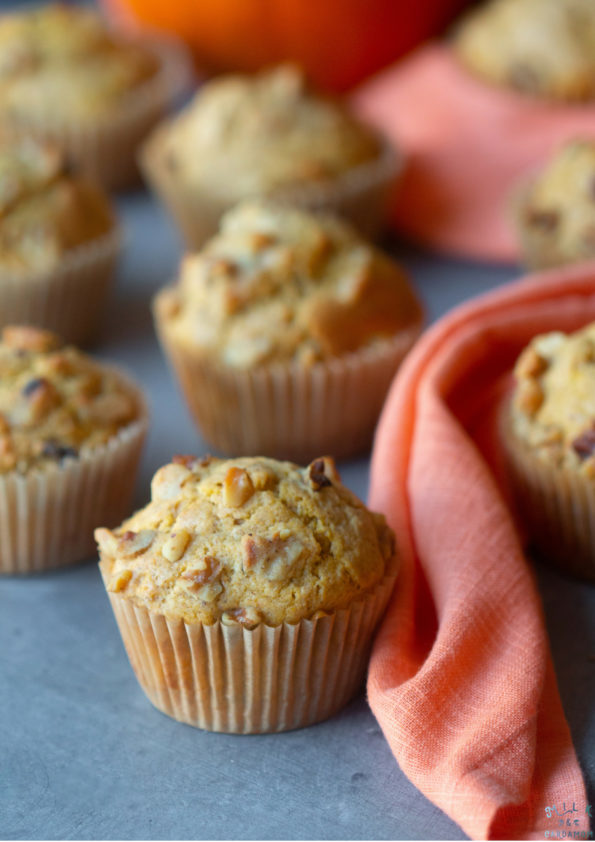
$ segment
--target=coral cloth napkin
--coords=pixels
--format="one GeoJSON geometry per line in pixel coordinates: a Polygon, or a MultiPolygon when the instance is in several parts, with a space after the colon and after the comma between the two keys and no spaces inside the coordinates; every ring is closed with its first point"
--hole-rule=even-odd
{"type": "Polygon", "coordinates": [[[565,832],[589,831],[585,789],[560,700],[536,588],[499,481],[496,415],[514,359],[534,334],[555,329],[571,331],[595,318],[595,262],[580,267],[544,273],[507,286],[455,309],[428,331],[408,357],[392,387],[379,424],[372,459],[370,506],[385,513],[395,530],[403,561],[402,573],[373,649],[368,682],[369,702],[400,765],[412,782],[473,838],[556,839],[560,819],[551,808],[577,807],[565,832]]]}
{"type": "Polygon", "coordinates": [[[595,136],[595,106],[548,103],[489,85],[476,79],[461,67],[449,48],[431,44],[364,84],[353,96],[352,103],[359,114],[374,124],[398,145],[407,158],[407,168],[398,192],[393,218],[396,228],[423,245],[457,255],[493,261],[513,261],[519,257],[514,235],[508,221],[511,192],[520,179],[524,180],[563,142],[575,136],[595,136]]]}

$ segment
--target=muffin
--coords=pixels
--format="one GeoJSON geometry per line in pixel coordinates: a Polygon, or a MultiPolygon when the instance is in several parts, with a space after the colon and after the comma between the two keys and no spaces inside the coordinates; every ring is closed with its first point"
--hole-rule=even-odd
{"type": "Polygon", "coordinates": [[[470,12],[461,25],[454,39],[455,52],[468,70],[488,82],[507,87],[528,95],[565,101],[591,100],[595,95],[595,4],[590,0],[489,0],[470,12]]]}
{"type": "Polygon", "coordinates": [[[382,229],[386,207],[397,170],[397,161],[389,145],[353,117],[338,101],[323,96],[310,88],[300,70],[288,64],[252,76],[232,75],[215,79],[202,87],[191,104],[178,116],[155,131],[143,149],[142,162],[145,175],[174,217],[190,247],[199,247],[215,233],[221,214],[243,199],[259,196],[268,196],[307,208],[334,210],[347,217],[365,233],[372,236],[382,229]]]}
{"type": "Polygon", "coordinates": [[[503,413],[503,442],[506,459],[520,512],[535,545],[542,555],[558,564],[564,571],[595,580],[595,322],[585,328],[569,335],[557,332],[536,336],[520,356],[514,370],[516,381],[514,392],[503,413]]]}
{"type": "Polygon", "coordinates": [[[144,399],[139,389],[117,370],[96,362],[73,347],[66,346],[51,332],[25,326],[10,326],[3,329],[0,345],[0,573],[27,573],[78,562],[93,554],[93,529],[100,523],[116,524],[129,513],[134,480],[147,425],[147,414],[144,399]]]}
{"type": "Polygon", "coordinates": [[[119,229],[109,200],[100,188],[88,181],[71,173],[62,155],[54,146],[26,136],[4,131],[0,135],[0,327],[12,323],[30,323],[56,331],[67,340],[81,344],[94,338],[111,284],[120,243],[119,229]]]}
{"type": "Polygon", "coordinates": [[[165,114],[175,76],[179,84],[184,73],[182,59],[178,59],[171,46],[142,43],[116,37],[92,10],[72,5],[51,3],[0,16],[0,116],[3,125],[11,125],[35,135],[57,140],[78,167],[110,188],[126,186],[136,177],[135,154],[138,143],[165,114]]]}
{"type": "Polygon", "coordinates": [[[209,730],[242,733],[279,731],[308,725],[332,715],[350,699],[363,680],[372,637],[390,595],[397,569],[393,537],[382,516],[372,513],[341,483],[331,458],[318,458],[306,468],[261,457],[228,460],[179,456],[154,475],[150,503],[115,530],[96,529],[101,572],[131,664],[146,695],[157,708],[180,721],[209,730]]]}
{"type": "Polygon", "coordinates": [[[529,186],[519,193],[515,209],[515,222],[524,260],[529,266],[537,268],[548,267],[595,258],[595,140],[582,139],[572,141],[560,148],[529,186]]]}
{"type": "Polygon", "coordinates": [[[360,238],[350,226],[331,216],[315,214],[262,200],[248,200],[224,216],[219,234],[206,244],[203,250],[184,258],[178,282],[157,295],[154,308],[157,330],[162,344],[179,379],[191,411],[209,445],[228,454],[259,454],[305,462],[324,451],[345,457],[368,447],[385,394],[398,366],[421,330],[422,309],[402,270],[391,259],[360,238]]]}

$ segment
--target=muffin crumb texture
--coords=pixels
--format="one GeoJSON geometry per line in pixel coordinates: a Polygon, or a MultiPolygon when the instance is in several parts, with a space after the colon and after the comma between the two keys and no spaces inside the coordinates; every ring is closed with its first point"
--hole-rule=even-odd
{"type": "Polygon", "coordinates": [[[237,199],[267,193],[303,183],[324,183],[361,164],[376,158],[380,152],[379,143],[372,131],[360,123],[338,102],[311,90],[301,70],[291,65],[284,65],[253,75],[230,75],[208,82],[198,93],[194,101],[172,124],[164,140],[167,166],[188,190],[204,190],[219,198],[230,195],[237,199]]]}
{"type": "Polygon", "coordinates": [[[64,459],[76,459],[81,453],[107,443],[122,427],[137,419],[139,412],[136,398],[115,374],[72,347],[65,347],[54,334],[32,327],[14,326],[3,329],[0,345],[0,474],[15,471],[24,473],[30,469],[60,465],[64,459]]]}
{"type": "Polygon", "coordinates": [[[520,356],[515,367],[516,389],[513,397],[511,418],[514,433],[524,442],[545,462],[578,471],[587,476],[595,478],[595,323],[577,332],[567,335],[559,331],[535,337],[520,356]]]}
{"type": "Polygon", "coordinates": [[[471,11],[463,21],[455,37],[455,50],[467,69],[490,82],[508,87],[529,95],[562,100],[587,100],[595,97],[595,5],[592,0],[490,0],[471,11]]]}
{"type": "Polygon", "coordinates": [[[522,247],[529,265],[540,267],[555,266],[595,257],[595,141],[577,139],[565,145],[552,157],[527,191],[520,204],[517,220],[522,247]]]}
{"type": "Polygon", "coordinates": [[[263,200],[246,200],[223,217],[220,233],[206,244],[202,251],[184,259],[178,284],[160,294],[156,305],[168,332],[179,344],[234,368],[249,368],[257,364],[298,361],[306,364],[353,351],[393,337],[398,331],[421,323],[422,309],[400,266],[358,236],[350,226],[331,216],[304,211],[263,200]]]}
{"type": "Polygon", "coordinates": [[[0,114],[10,121],[42,117],[51,121],[67,120],[81,122],[105,118],[126,105],[126,95],[156,74],[159,65],[151,53],[133,44],[118,40],[93,10],[62,3],[49,3],[40,7],[3,14],[0,19],[0,114]]]}
{"type": "Polygon", "coordinates": [[[394,554],[393,535],[382,516],[370,512],[341,482],[331,458],[319,458],[304,470],[291,463],[252,457],[229,460],[180,456],[154,474],[150,503],[116,530],[96,529],[102,571],[108,592],[123,592],[126,598],[171,618],[211,625],[216,622],[250,628],[262,623],[273,626],[286,622],[294,623],[345,607],[380,583],[394,554]]]}

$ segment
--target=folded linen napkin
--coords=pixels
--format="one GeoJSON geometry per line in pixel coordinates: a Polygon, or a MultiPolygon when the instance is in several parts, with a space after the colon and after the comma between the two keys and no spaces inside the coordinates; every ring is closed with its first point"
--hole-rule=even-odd
{"type": "Polygon", "coordinates": [[[593,104],[573,105],[548,102],[489,85],[475,78],[462,67],[448,47],[432,44],[418,50],[404,61],[382,72],[357,90],[351,99],[355,110],[393,140],[405,155],[407,166],[400,183],[393,214],[394,225],[401,231],[425,246],[461,256],[499,262],[515,262],[519,254],[514,233],[509,221],[511,196],[519,182],[529,177],[557,147],[570,138],[595,135],[595,108],[593,104]]]}
{"type": "Polygon", "coordinates": [[[473,838],[557,838],[555,832],[588,833],[589,823],[585,789],[558,693],[538,593],[506,500],[498,460],[497,411],[514,359],[534,334],[555,329],[571,331],[595,319],[595,263],[540,274],[504,287],[455,309],[430,329],[407,358],[389,394],[378,428],[372,459],[370,506],[385,513],[395,530],[403,561],[402,573],[373,650],[368,683],[369,702],[400,765],[413,783],[473,838]],[[574,824],[561,828],[559,814],[574,804],[577,810],[564,816],[574,824]]]}

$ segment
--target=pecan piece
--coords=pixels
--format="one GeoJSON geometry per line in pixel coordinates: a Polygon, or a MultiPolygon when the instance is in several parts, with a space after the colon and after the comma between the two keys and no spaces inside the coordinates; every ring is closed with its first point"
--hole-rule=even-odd
{"type": "Polygon", "coordinates": [[[236,467],[231,467],[227,472],[224,482],[224,500],[226,505],[232,507],[238,507],[243,505],[251,498],[255,491],[254,486],[250,477],[246,470],[236,467]]]}
{"type": "Polygon", "coordinates": [[[595,451],[595,428],[592,428],[585,431],[575,438],[572,443],[572,447],[582,461],[587,459],[592,456],[595,451]]]}
{"type": "Polygon", "coordinates": [[[224,625],[229,626],[240,625],[248,629],[252,629],[262,622],[262,618],[257,610],[250,606],[236,608],[225,612],[221,615],[221,621],[224,625]]]}
{"type": "Polygon", "coordinates": [[[186,580],[188,589],[195,590],[206,584],[214,582],[221,573],[222,567],[219,560],[210,556],[205,556],[203,560],[198,562],[194,567],[188,569],[182,573],[182,579],[186,580]]]}
{"type": "Polygon", "coordinates": [[[144,529],[137,532],[129,530],[121,535],[118,542],[118,550],[120,554],[126,557],[134,557],[146,551],[151,545],[155,537],[155,530],[144,529]]]}
{"type": "Polygon", "coordinates": [[[162,555],[169,561],[173,563],[178,561],[184,554],[191,539],[190,534],[184,528],[171,533],[171,534],[162,547],[162,555]]]}
{"type": "Polygon", "coordinates": [[[332,481],[339,479],[333,458],[327,457],[323,457],[314,460],[307,468],[309,481],[313,490],[318,491],[323,488],[332,485],[332,481]]]}

